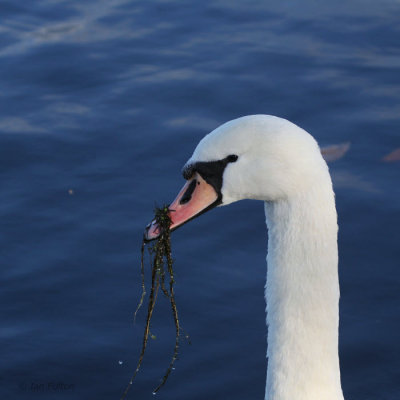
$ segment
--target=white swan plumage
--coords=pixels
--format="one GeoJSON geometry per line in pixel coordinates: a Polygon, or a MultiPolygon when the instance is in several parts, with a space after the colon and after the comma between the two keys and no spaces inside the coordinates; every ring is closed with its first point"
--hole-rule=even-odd
{"type": "MultiPolygon", "coordinates": [[[[227,122],[203,138],[184,167],[184,176],[188,181],[171,206],[173,219],[171,229],[175,228],[212,207],[224,205],[243,199],[255,199],[264,201],[268,231],[267,282],[265,290],[268,332],[268,364],[265,400],[343,400],[340,378],[338,350],[339,297],[337,233],[338,229],[334,195],[329,171],[315,139],[307,132],[285,119],[266,115],[252,115],[227,122]]],[[[150,239],[157,237],[157,227],[153,224],[147,228],[146,236],[150,239]]]]}

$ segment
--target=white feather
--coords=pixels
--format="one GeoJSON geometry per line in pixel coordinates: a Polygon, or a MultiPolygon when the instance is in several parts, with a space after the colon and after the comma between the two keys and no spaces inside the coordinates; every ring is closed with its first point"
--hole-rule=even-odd
{"type": "Polygon", "coordinates": [[[265,201],[265,210],[269,236],[267,262],[268,266],[266,292],[268,336],[268,366],[265,398],[269,400],[342,400],[338,352],[338,307],[339,299],[337,235],[337,218],[330,174],[317,143],[310,134],[287,120],[271,116],[257,115],[236,119],[221,126],[205,137],[199,144],[188,162],[220,160],[231,154],[239,155],[237,162],[228,164],[224,172],[222,189],[223,205],[243,199],[257,199],[265,201]]]}

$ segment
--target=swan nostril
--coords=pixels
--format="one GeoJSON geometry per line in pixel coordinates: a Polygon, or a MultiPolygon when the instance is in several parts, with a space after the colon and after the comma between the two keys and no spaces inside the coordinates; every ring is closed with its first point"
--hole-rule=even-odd
{"type": "Polygon", "coordinates": [[[197,180],[195,179],[193,179],[188,188],[185,192],[180,201],[179,204],[183,205],[190,201],[191,198],[196,186],[197,180]]]}

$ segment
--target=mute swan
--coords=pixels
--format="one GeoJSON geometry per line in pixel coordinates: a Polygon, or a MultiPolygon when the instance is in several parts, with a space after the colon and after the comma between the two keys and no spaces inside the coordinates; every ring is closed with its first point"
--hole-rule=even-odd
{"type": "MultiPolygon", "coordinates": [[[[269,400],[343,400],[340,378],[338,350],[338,319],[339,285],[338,281],[337,220],[333,190],[328,168],[313,137],[305,131],[287,120],[267,115],[255,115],[240,118],[223,124],[202,139],[183,169],[183,175],[187,182],[171,206],[172,230],[216,206],[221,206],[243,199],[256,199],[264,201],[267,226],[269,231],[267,263],[267,280],[265,292],[268,330],[268,365],[265,398],[269,400]]],[[[149,241],[156,238],[160,232],[154,221],[146,227],[145,236],[149,241]]]]}

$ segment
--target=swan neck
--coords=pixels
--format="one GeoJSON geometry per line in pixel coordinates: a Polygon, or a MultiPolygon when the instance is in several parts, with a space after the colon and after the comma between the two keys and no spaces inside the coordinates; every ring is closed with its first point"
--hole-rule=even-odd
{"type": "Polygon", "coordinates": [[[337,216],[330,178],[327,183],[315,185],[313,189],[288,199],[265,203],[265,208],[269,239],[267,262],[268,266],[266,290],[268,337],[268,363],[266,400],[343,400],[340,378],[338,351],[338,307],[339,299],[337,233],[337,216]]]}

